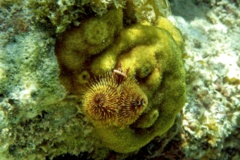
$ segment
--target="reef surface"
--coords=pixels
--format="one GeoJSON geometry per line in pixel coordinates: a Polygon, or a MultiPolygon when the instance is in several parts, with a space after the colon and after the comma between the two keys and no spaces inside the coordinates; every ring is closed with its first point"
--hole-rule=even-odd
{"type": "MultiPolygon", "coordinates": [[[[125,1],[87,0],[77,2],[73,0],[67,1],[63,0],[53,1],[8,1],[0,0],[0,158],[5,159],[62,159],[69,157],[83,159],[143,159],[159,158],[176,159],[231,159],[236,160],[240,158],[240,61],[239,53],[240,49],[239,41],[240,33],[240,2],[231,0],[171,0],[169,4],[167,1],[145,0],[129,2],[125,1]],[[148,22],[153,24],[158,17],[165,16],[180,29],[185,40],[185,48],[183,56],[186,71],[187,93],[187,103],[176,119],[176,123],[162,138],[157,137],[141,149],[129,154],[120,154],[103,147],[95,134],[94,126],[84,114],[84,110],[79,110],[77,106],[83,103],[74,96],[67,96],[72,89],[62,85],[64,79],[59,80],[61,70],[55,52],[56,41],[61,33],[73,26],[79,26],[86,16],[104,16],[108,11],[109,6],[122,7],[128,8],[125,13],[124,24],[148,22]]],[[[80,74],[86,78],[89,74],[80,74]]],[[[153,111],[153,116],[160,114],[153,111]]],[[[71,64],[75,67],[80,63],[71,64]]],[[[92,43],[98,43],[93,39],[92,43]]]]}

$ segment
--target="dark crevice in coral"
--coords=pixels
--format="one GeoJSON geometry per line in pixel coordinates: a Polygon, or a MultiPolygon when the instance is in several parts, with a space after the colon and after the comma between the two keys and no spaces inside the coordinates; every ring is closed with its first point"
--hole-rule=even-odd
{"type": "MultiPolygon", "coordinates": [[[[72,155],[68,153],[66,154],[60,155],[56,157],[53,158],[53,160],[93,160],[95,159],[90,158],[89,153],[85,152],[82,152],[84,153],[80,153],[79,155],[72,155]]],[[[50,160],[50,157],[46,157],[46,160],[50,160]]]]}

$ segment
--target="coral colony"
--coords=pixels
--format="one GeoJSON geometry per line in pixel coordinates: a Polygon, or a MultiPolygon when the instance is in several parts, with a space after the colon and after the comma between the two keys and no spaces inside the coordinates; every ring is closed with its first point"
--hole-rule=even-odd
{"type": "Polygon", "coordinates": [[[68,90],[69,94],[78,96],[83,105],[78,107],[92,123],[95,129],[95,136],[99,138],[105,146],[117,152],[125,153],[132,152],[139,149],[151,141],[154,137],[162,135],[170,129],[174,122],[176,114],[180,111],[186,101],[185,73],[181,58],[183,46],[183,41],[179,30],[175,27],[166,19],[162,18],[153,25],[148,22],[131,25],[124,27],[122,9],[113,9],[106,14],[100,17],[94,17],[87,19],[80,25],[66,31],[60,36],[56,46],[56,52],[61,68],[60,78],[63,84],[68,90]]]}

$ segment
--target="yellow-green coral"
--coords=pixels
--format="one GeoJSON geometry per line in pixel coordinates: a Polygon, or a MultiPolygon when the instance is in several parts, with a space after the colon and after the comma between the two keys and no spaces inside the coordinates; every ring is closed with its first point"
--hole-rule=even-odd
{"type": "Polygon", "coordinates": [[[183,49],[183,40],[178,29],[171,24],[167,19],[162,18],[153,25],[145,22],[141,24],[124,25],[122,19],[122,9],[109,11],[109,13],[101,17],[90,18],[83,23],[79,27],[68,30],[59,38],[56,49],[59,62],[62,67],[61,77],[68,77],[73,84],[73,87],[69,87],[69,82],[63,83],[68,88],[72,88],[68,91],[73,94],[78,95],[82,102],[83,106],[79,106],[79,110],[84,112],[95,128],[95,134],[101,141],[103,145],[117,152],[126,153],[137,150],[151,141],[154,137],[163,135],[170,129],[174,122],[176,115],[181,109],[186,101],[185,73],[181,57],[183,49]],[[142,98],[147,102],[141,111],[136,114],[128,114],[136,109],[129,110],[126,106],[134,106],[141,102],[137,97],[136,93],[147,98],[142,98]],[[68,58],[69,55],[74,55],[72,60],[80,58],[81,66],[73,67],[67,65],[71,60],[64,61],[64,57],[68,58]],[[121,68],[111,74],[111,72],[119,66],[123,66],[121,68]],[[81,78],[87,73],[87,79],[81,78]],[[122,118],[115,117],[121,113],[122,118]],[[134,79],[130,84],[128,79],[134,79]],[[135,98],[131,99],[129,95],[135,98]],[[120,105],[125,103],[129,105],[120,105]]]}
{"type": "Polygon", "coordinates": [[[62,35],[63,39],[60,44],[59,42],[56,47],[56,51],[58,55],[59,60],[63,66],[71,70],[81,70],[84,62],[86,58],[93,54],[98,54],[112,43],[114,37],[119,31],[122,27],[122,10],[116,10],[114,11],[109,11],[109,13],[101,17],[101,19],[93,18],[88,19],[82,25],[77,28],[74,28],[66,32],[62,35]],[[112,24],[112,22],[113,21],[116,23],[112,24]]]}

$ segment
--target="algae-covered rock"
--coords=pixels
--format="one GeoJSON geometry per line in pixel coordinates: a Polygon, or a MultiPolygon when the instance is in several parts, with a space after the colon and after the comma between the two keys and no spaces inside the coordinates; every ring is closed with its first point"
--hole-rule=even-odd
{"type": "MultiPolygon", "coordinates": [[[[100,0],[85,0],[81,1],[69,0],[59,0],[55,1],[43,0],[29,0],[25,5],[30,8],[34,15],[35,19],[39,22],[43,23],[50,27],[53,27],[57,33],[61,33],[65,31],[72,23],[76,26],[80,25],[82,20],[84,21],[85,18],[90,15],[96,15],[101,16],[105,14],[109,11],[109,8],[125,8],[125,16],[128,22],[138,22],[146,20],[152,22],[159,18],[161,16],[165,16],[170,14],[169,4],[167,0],[149,0],[151,1],[143,0],[139,0],[135,1],[129,0],[116,0],[112,1],[100,0]]],[[[8,5],[16,1],[11,0],[4,2],[8,5]]]]}

